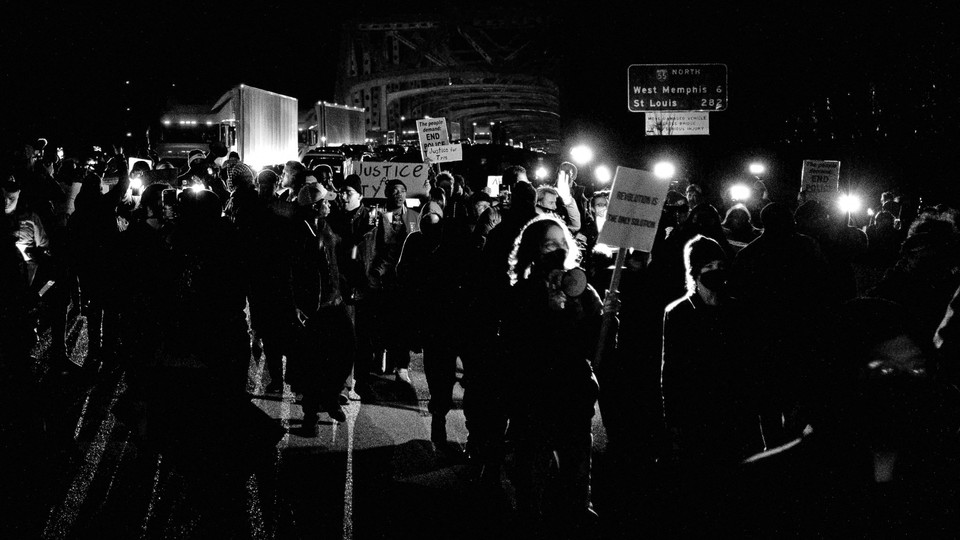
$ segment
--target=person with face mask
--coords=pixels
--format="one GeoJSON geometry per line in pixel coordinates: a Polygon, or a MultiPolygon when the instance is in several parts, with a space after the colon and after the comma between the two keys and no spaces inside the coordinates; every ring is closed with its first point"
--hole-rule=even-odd
{"type": "MultiPolygon", "coordinates": [[[[591,364],[596,352],[602,318],[603,306],[596,291],[587,284],[585,274],[577,265],[580,250],[563,222],[554,216],[542,215],[529,222],[520,233],[510,259],[510,310],[505,314],[501,327],[501,340],[510,370],[507,406],[510,425],[507,437],[516,444],[517,479],[516,484],[518,509],[531,535],[546,533],[551,538],[569,533],[586,534],[597,524],[590,497],[592,419],[599,389],[591,364]],[[550,479],[550,467],[557,469],[556,477],[550,479]],[[556,526],[557,530],[544,530],[556,526]]],[[[615,348],[608,343],[605,352],[615,348]]]]}
{"type": "Polygon", "coordinates": [[[684,252],[688,293],[668,306],[664,313],[661,382],[664,419],[672,445],[672,460],[678,467],[682,507],[686,514],[682,521],[691,533],[705,532],[705,528],[715,517],[714,503],[719,500],[726,478],[741,460],[764,448],[750,381],[753,375],[742,349],[748,339],[736,306],[727,294],[727,255],[715,240],[697,235],[686,244],[684,252]]]}

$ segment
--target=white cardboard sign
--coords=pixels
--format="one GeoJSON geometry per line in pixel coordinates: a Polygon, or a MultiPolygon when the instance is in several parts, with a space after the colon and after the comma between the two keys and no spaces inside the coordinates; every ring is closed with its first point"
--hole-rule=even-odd
{"type": "Polygon", "coordinates": [[[487,185],[486,190],[489,195],[494,198],[499,197],[500,190],[500,186],[502,181],[502,175],[489,175],[487,178],[487,185]]]}
{"type": "Polygon", "coordinates": [[[362,161],[353,163],[352,173],[359,175],[363,189],[362,196],[370,198],[378,198],[385,197],[385,191],[386,183],[391,180],[402,180],[406,186],[408,196],[413,197],[427,194],[429,190],[429,165],[421,163],[376,162],[362,161]]]}
{"type": "Polygon", "coordinates": [[[618,166],[612,186],[605,224],[600,232],[598,243],[624,248],[628,247],[648,252],[652,249],[663,207],[670,184],[668,180],[661,180],[648,171],[627,168],[618,166]]]}
{"type": "Polygon", "coordinates": [[[646,124],[645,134],[649,136],[674,136],[709,135],[709,112],[647,112],[645,116],[646,124]]]}
{"type": "Polygon", "coordinates": [[[424,161],[428,160],[432,163],[438,163],[462,161],[463,157],[462,148],[462,144],[457,143],[455,144],[447,144],[431,146],[427,147],[424,152],[424,161]]]}
{"type": "Polygon", "coordinates": [[[439,118],[420,119],[416,121],[422,156],[425,161],[428,157],[426,148],[449,143],[449,137],[445,118],[439,118]]]}
{"type": "Polygon", "coordinates": [[[824,204],[829,205],[833,203],[838,195],[840,163],[839,161],[819,160],[804,160],[802,169],[801,188],[804,192],[807,200],[817,200],[824,204]]]}

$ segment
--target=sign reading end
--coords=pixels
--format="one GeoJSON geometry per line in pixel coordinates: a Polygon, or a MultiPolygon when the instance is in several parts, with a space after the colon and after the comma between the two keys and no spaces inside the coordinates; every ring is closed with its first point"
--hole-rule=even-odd
{"type": "Polygon", "coordinates": [[[727,88],[727,66],[723,64],[633,64],[628,67],[628,111],[633,112],[676,111],[726,111],[728,101],[727,88]]]}

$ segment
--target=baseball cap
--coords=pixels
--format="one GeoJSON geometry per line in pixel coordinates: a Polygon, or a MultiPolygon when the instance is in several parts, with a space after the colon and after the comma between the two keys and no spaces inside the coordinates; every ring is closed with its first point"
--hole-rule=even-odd
{"type": "Polygon", "coordinates": [[[297,201],[300,206],[309,206],[317,203],[323,200],[331,201],[336,199],[336,193],[328,190],[318,183],[310,183],[302,187],[297,196],[297,201]]]}

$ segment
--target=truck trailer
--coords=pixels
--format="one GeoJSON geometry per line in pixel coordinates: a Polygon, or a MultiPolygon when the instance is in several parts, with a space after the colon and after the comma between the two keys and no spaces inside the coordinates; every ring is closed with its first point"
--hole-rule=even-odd
{"type": "Polygon", "coordinates": [[[299,134],[299,155],[301,159],[308,153],[323,147],[335,147],[347,145],[362,145],[366,143],[366,132],[364,114],[364,109],[355,107],[322,101],[318,101],[312,109],[301,114],[299,134]]]}
{"type": "Polygon", "coordinates": [[[161,159],[182,162],[193,148],[208,151],[214,143],[221,143],[227,150],[237,152],[243,162],[258,170],[266,166],[280,164],[297,158],[298,132],[297,99],[242,84],[229,90],[210,106],[177,106],[170,109],[163,115],[156,135],[151,133],[151,145],[161,159]]]}

